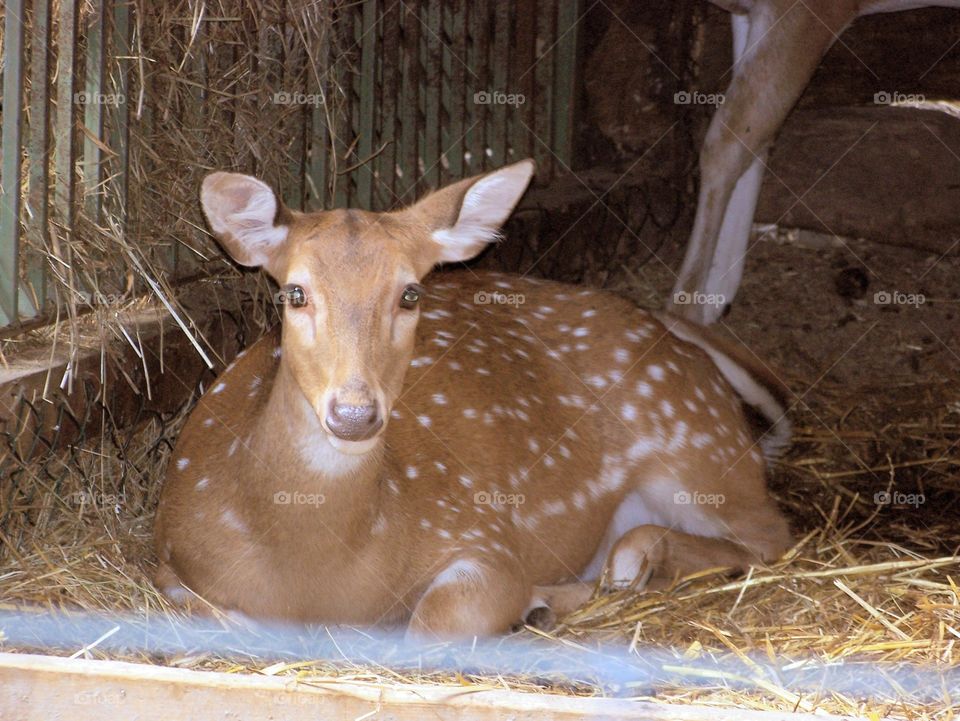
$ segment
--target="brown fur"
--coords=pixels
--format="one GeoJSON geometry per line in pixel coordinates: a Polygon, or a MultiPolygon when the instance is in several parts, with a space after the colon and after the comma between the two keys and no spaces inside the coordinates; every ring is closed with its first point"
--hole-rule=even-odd
{"type": "MultiPolygon", "coordinates": [[[[156,523],[157,583],[168,595],[184,597],[183,586],[219,607],[257,617],[301,622],[404,623],[416,635],[454,636],[502,632],[561,584],[577,583],[590,562],[614,545],[610,567],[628,567],[636,555],[653,578],[719,565],[741,568],[774,558],[791,543],[787,525],[766,491],[763,460],[748,435],[738,397],[703,351],[672,336],[658,320],[622,298],[600,291],[505,275],[467,271],[428,277],[420,309],[401,319],[394,307],[404,271],[431,265],[430,217],[337,212],[296,216],[282,252],[271,253],[271,270],[282,285],[291,272],[302,272],[315,296],[312,309],[286,309],[283,333],[268,334],[233,364],[201,399],[182,432],[169,467],[156,523]],[[317,398],[352,377],[362,377],[382,403],[389,422],[372,450],[355,456],[329,446],[317,398]],[[483,303],[481,293],[511,295],[518,304],[483,303]],[[683,493],[723,499],[714,505],[683,502],[683,493]]],[[[433,211],[441,228],[456,221],[460,191],[431,201],[455,206],[452,212],[433,211]]]]}

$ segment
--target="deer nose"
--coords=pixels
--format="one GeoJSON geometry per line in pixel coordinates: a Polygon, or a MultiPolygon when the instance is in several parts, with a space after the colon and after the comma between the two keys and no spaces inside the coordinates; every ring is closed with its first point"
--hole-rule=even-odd
{"type": "Polygon", "coordinates": [[[330,402],[325,424],[332,434],[343,440],[352,441],[360,441],[369,439],[379,431],[383,424],[376,403],[361,405],[338,403],[335,397],[330,402]]]}

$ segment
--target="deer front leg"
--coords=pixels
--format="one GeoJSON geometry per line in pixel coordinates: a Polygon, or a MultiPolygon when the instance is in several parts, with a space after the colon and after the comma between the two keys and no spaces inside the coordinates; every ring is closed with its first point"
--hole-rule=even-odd
{"type": "Polygon", "coordinates": [[[733,78],[709,126],[700,155],[700,189],[696,216],[688,247],[667,308],[698,323],[713,323],[732,300],[738,288],[767,152],[782,124],[809,81],[826,50],[853,16],[844,2],[816,16],[803,3],[791,4],[780,10],[757,5],[747,18],[734,16],[736,62],[733,78]]]}
{"type": "Polygon", "coordinates": [[[504,558],[488,558],[462,557],[453,561],[436,576],[415,607],[407,631],[407,638],[428,642],[443,639],[493,635],[505,632],[521,618],[530,601],[532,590],[530,585],[524,581],[522,572],[517,562],[504,558]]]}

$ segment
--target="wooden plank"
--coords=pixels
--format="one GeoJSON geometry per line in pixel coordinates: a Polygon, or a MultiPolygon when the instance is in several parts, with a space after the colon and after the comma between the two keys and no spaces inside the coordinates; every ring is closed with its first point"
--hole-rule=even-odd
{"type": "Polygon", "coordinates": [[[306,720],[380,718],[415,721],[429,718],[470,721],[600,721],[604,720],[663,721],[804,721],[840,719],[836,716],[741,710],[689,705],[671,705],[619,699],[589,698],[511,691],[486,687],[364,683],[329,680],[300,683],[294,678],[209,672],[109,661],[74,659],[35,655],[0,653],[0,717],[13,721],[37,721],[60,718],[76,721],[101,721],[105,718],[135,718],[141,721],[166,721],[189,709],[190,718],[306,720]]]}
{"type": "Polygon", "coordinates": [[[557,35],[559,39],[555,50],[556,56],[554,80],[553,133],[553,148],[562,163],[568,167],[572,167],[574,163],[574,132],[575,108],[580,79],[579,66],[579,19],[582,8],[582,0],[564,0],[557,3],[557,35]]]}
{"type": "MultiPolygon", "coordinates": [[[[512,162],[532,155],[537,142],[534,136],[536,129],[535,109],[540,100],[536,93],[536,82],[537,60],[536,56],[537,30],[537,21],[536,12],[531,12],[534,2],[527,4],[526,11],[519,11],[514,22],[514,54],[511,58],[508,87],[501,89],[506,94],[519,94],[524,96],[524,102],[518,106],[512,105],[506,106],[511,128],[510,135],[512,154],[508,152],[505,162],[512,162]]],[[[541,5],[550,0],[540,0],[537,4],[541,5]]]]}
{"type": "Polygon", "coordinates": [[[331,55],[331,35],[333,30],[329,27],[322,30],[315,67],[309,67],[307,71],[307,86],[312,93],[322,97],[322,102],[313,105],[310,118],[311,130],[308,171],[308,197],[307,204],[309,210],[329,209],[331,197],[330,157],[331,151],[330,146],[331,138],[329,127],[335,107],[335,99],[329,96],[331,90],[328,76],[331,71],[331,65],[334,61],[331,55]]]}
{"type": "Polygon", "coordinates": [[[472,41],[468,55],[468,62],[475,75],[472,79],[472,92],[467,100],[467,121],[469,129],[466,143],[470,153],[470,158],[465,172],[472,174],[482,172],[486,167],[487,155],[486,131],[489,115],[489,105],[480,101],[482,97],[480,93],[489,93],[491,86],[491,65],[490,42],[492,16],[490,9],[489,0],[475,0],[470,6],[470,33],[472,41]]]}
{"type": "MultiPolygon", "coordinates": [[[[71,2],[61,2],[58,13],[56,85],[56,110],[53,127],[54,147],[54,208],[58,229],[52,234],[51,244],[54,255],[67,267],[72,267],[72,255],[69,239],[74,223],[74,161],[75,157],[74,100],[74,78],[77,24],[76,5],[71,2]]],[[[74,273],[66,273],[70,294],[74,294],[80,289],[73,287],[74,273]]]]}
{"type": "Polygon", "coordinates": [[[347,5],[340,7],[334,28],[338,35],[338,50],[341,54],[333,59],[332,86],[344,92],[342,112],[337,113],[331,130],[333,134],[334,164],[331,169],[333,173],[333,183],[334,207],[349,207],[353,196],[351,174],[345,173],[345,169],[351,166],[355,156],[350,152],[356,138],[358,107],[356,85],[360,82],[351,68],[357,48],[361,22],[361,18],[356,5],[347,5]]]}
{"type": "Polygon", "coordinates": [[[448,140],[444,149],[447,160],[448,181],[457,180],[464,177],[464,153],[466,146],[464,135],[467,128],[465,100],[468,89],[466,80],[467,46],[467,3],[455,3],[452,11],[447,13],[449,18],[448,25],[451,44],[448,50],[450,57],[450,67],[447,84],[449,117],[448,128],[448,140]]]}
{"type": "MultiPolygon", "coordinates": [[[[36,248],[47,248],[49,243],[50,107],[51,0],[34,0],[31,36],[31,69],[29,143],[30,164],[28,201],[32,214],[32,222],[27,224],[26,234],[36,248]]],[[[45,270],[45,257],[43,253],[29,250],[26,262],[26,272],[30,288],[27,292],[39,313],[47,304],[47,274],[45,270]]]]}
{"type": "Polygon", "coordinates": [[[359,114],[357,151],[358,161],[363,164],[356,169],[356,177],[357,193],[354,201],[357,208],[372,209],[373,203],[374,163],[370,162],[374,151],[374,136],[376,108],[376,60],[378,32],[378,0],[363,0],[361,30],[359,41],[361,56],[359,86],[359,114]]]}
{"type": "Polygon", "coordinates": [[[25,69],[24,65],[25,9],[23,0],[7,0],[4,16],[3,95],[8,101],[4,105],[2,124],[2,165],[0,169],[0,250],[0,324],[4,325],[18,321],[20,229],[22,152],[22,101],[25,69]]]}
{"type": "Polygon", "coordinates": [[[114,179],[116,196],[118,207],[113,210],[125,231],[128,214],[127,207],[129,184],[129,137],[130,69],[131,43],[130,4],[129,0],[114,0],[113,8],[112,59],[116,66],[117,91],[122,100],[115,111],[115,120],[110,131],[110,147],[116,153],[114,179]]]}
{"type": "MultiPolygon", "coordinates": [[[[289,180],[285,181],[282,189],[285,204],[289,207],[298,210],[305,210],[307,145],[306,132],[306,122],[310,108],[316,106],[315,98],[307,98],[307,106],[298,105],[293,108],[279,108],[283,114],[283,136],[289,139],[290,146],[288,168],[289,180]]],[[[282,79],[281,88],[288,93],[302,93],[307,96],[304,80],[305,50],[300,34],[295,30],[294,24],[288,15],[289,9],[284,8],[281,20],[281,31],[278,35],[280,46],[280,56],[282,79]]]]}
{"type": "Polygon", "coordinates": [[[438,188],[441,182],[440,155],[442,151],[441,144],[441,85],[443,81],[442,64],[442,55],[443,47],[441,37],[443,4],[441,0],[425,0],[427,23],[425,34],[426,46],[426,58],[424,84],[425,94],[424,121],[424,151],[422,155],[422,161],[424,165],[424,181],[429,188],[438,188]]]}
{"type": "Polygon", "coordinates": [[[554,109],[553,86],[556,70],[555,65],[557,4],[564,4],[555,0],[537,0],[535,48],[538,50],[532,72],[534,80],[534,102],[522,106],[524,110],[533,110],[534,117],[532,151],[538,167],[538,181],[543,182],[549,180],[553,172],[554,163],[552,126],[554,109]]]}
{"type": "Polygon", "coordinates": [[[421,66],[419,54],[420,50],[421,26],[418,15],[420,11],[420,0],[410,0],[403,4],[402,16],[401,103],[400,101],[401,127],[400,168],[402,175],[399,187],[403,189],[399,199],[402,204],[412,202],[418,195],[417,191],[419,171],[420,84],[421,66]]]}
{"type": "Polygon", "coordinates": [[[82,165],[84,204],[87,215],[92,222],[99,223],[103,205],[103,190],[101,186],[103,155],[100,144],[104,137],[105,104],[110,96],[105,92],[105,61],[106,13],[104,0],[92,0],[93,11],[90,15],[85,26],[84,36],[86,40],[85,84],[82,96],[85,132],[83,136],[82,165]]]}
{"type": "Polygon", "coordinates": [[[397,178],[396,167],[398,155],[397,143],[398,109],[397,98],[400,76],[400,18],[401,4],[397,2],[384,9],[382,21],[383,33],[381,60],[379,64],[382,75],[380,101],[380,145],[383,149],[377,160],[378,195],[376,201],[376,210],[387,210],[395,206],[397,198],[396,194],[397,178]]]}
{"type": "MultiPolygon", "coordinates": [[[[493,55],[491,60],[493,68],[493,87],[486,89],[489,93],[498,92],[508,93],[509,68],[512,62],[511,51],[511,10],[514,4],[509,2],[497,2],[496,7],[493,55]]],[[[488,108],[488,116],[491,120],[485,132],[490,150],[489,159],[490,167],[496,168],[506,164],[509,129],[507,119],[507,106],[501,102],[488,108]]]]}
{"type": "MultiPolygon", "coordinates": [[[[158,306],[128,313],[118,318],[129,337],[138,339],[137,350],[119,336],[111,339],[106,366],[101,374],[100,333],[95,318],[81,316],[74,324],[75,336],[83,348],[73,360],[74,381],[68,391],[58,388],[72,354],[69,344],[61,340],[20,352],[0,369],[0,431],[15,442],[19,457],[28,461],[32,454],[56,452],[82,437],[90,438],[100,431],[100,415],[104,408],[117,427],[131,427],[145,414],[173,412],[187,402],[201,381],[208,385],[217,374],[210,371],[170,314],[158,306]]],[[[227,292],[222,297],[228,300],[225,305],[210,303],[210,287],[203,281],[178,288],[178,302],[194,322],[194,332],[207,340],[207,354],[217,359],[217,372],[238,353],[237,338],[249,337],[254,331],[240,307],[229,300],[237,297],[227,292]]]]}

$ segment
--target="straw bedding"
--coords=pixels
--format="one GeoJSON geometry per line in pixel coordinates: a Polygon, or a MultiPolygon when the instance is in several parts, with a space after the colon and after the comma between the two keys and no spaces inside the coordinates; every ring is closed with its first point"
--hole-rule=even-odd
{"type": "MultiPolygon", "coordinates": [[[[850,663],[888,671],[920,665],[950,673],[956,665],[960,632],[960,597],[957,586],[960,533],[952,506],[960,457],[960,407],[942,401],[960,394],[956,379],[937,375],[881,393],[854,393],[842,383],[827,378],[814,387],[794,412],[795,442],[787,456],[772,469],[772,489],[797,530],[798,545],[779,562],[735,580],[712,572],[680,581],[668,592],[600,594],[548,634],[525,628],[519,635],[539,634],[565,647],[603,643],[631,649],[668,648],[674,652],[673,680],[650,687],[610,689],[533,677],[462,676],[305,659],[301,664],[274,663],[275,659],[201,654],[159,659],[131,650],[128,658],[200,668],[362,679],[388,684],[412,681],[482,687],[486,685],[563,693],[653,695],[660,700],[788,711],[813,710],[896,718],[952,719],[960,704],[944,690],[921,702],[907,693],[897,700],[881,701],[826,690],[796,694],[770,668],[786,669],[811,659],[824,663],[850,663]],[[697,663],[704,659],[719,659],[727,670],[705,678],[697,663]]],[[[134,430],[115,428],[62,454],[21,465],[9,453],[1,461],[13,481],[0,498],[0,602],[5,610],[27,606],[53,610],[129,611],[140,617],[178,616],[149,584],[151,521],[170,447],[190,409],[148,420],[134,430]]],[[[787,373],[793,387],[804,387],[802,379],[787,373]]]]}

